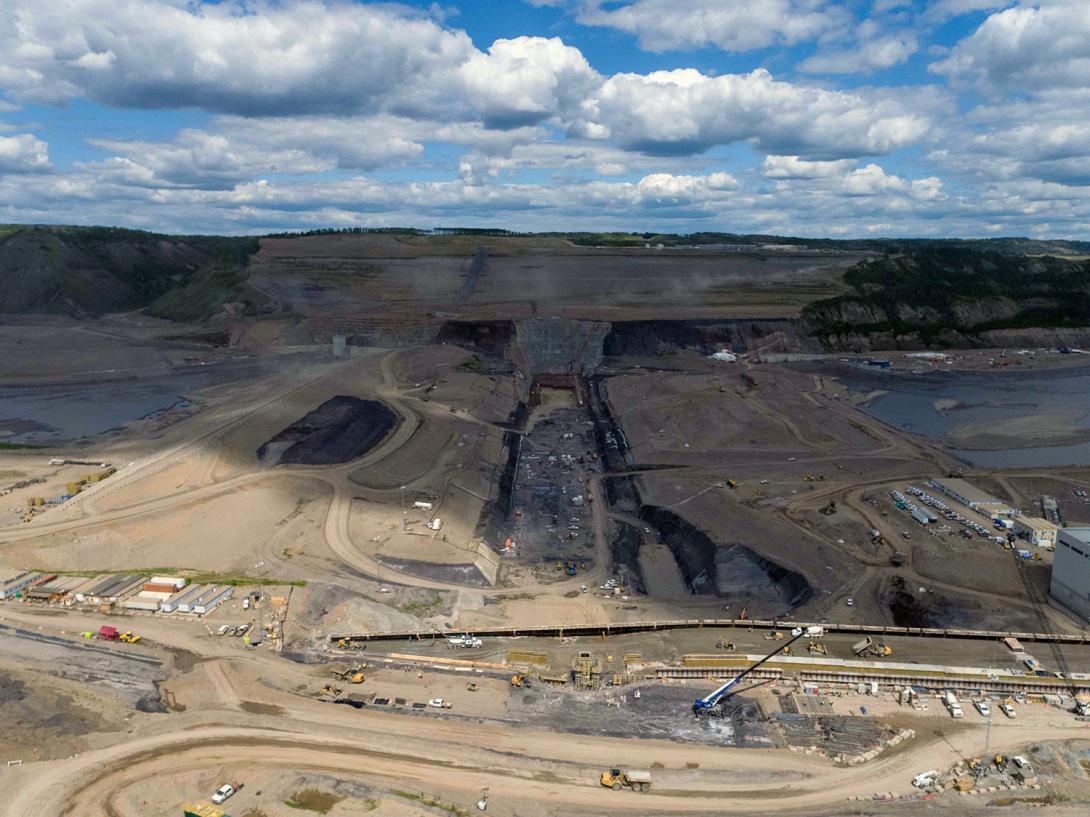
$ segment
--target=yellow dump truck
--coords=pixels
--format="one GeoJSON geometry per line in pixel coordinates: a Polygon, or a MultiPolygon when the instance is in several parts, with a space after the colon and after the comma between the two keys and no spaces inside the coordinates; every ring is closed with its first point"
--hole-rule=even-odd
{"type": "Polygon", "coordinates": [[[614,768],[602,773],[600,780],[601,785],[618,791],[626,787],[637,792],[649,792],[652,784],[651,772],[647,770],[637,770],[633,769],[625,770],[614,768]]]}

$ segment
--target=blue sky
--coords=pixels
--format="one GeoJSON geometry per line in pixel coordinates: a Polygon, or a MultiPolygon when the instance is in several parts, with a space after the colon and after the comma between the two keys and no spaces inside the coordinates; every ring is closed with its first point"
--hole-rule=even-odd
{"type": "Polygon", "coordinates": [[[484,0],[476,2],[380,4],[342,0],[56,0],[8,0],[0,12],[0,221],[114,224],[174,232],[253,232],[333,226],[500,226],[525,230],[565,229],[770,232],[812,236],[944,235],[1090,238],[1090,4],[1083,0],[484,0]]]}

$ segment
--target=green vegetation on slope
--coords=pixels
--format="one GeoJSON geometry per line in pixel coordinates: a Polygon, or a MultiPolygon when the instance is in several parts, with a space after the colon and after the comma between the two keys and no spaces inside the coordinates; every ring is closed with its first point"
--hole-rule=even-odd
{"type": "Polygon", "coordinates": [[[235,245],[221,250],[208,262],[189,276],[185,284],[165,292],[148,309],[149,314],[171,320],[198,323],[212,317],[224,304],[234,300],[246,283],[249,257],[259,249],[258,239],[240,239],[235,245]]]}
{"type": "Polygon", "coordinates": [[[253,239],[215,236],[170,236],[120,228],[0,225],[0,276],[5,292],[3,312],[67,314],[78,317],[143,308],[173,288],[186,285],[196,272],[220,255],[251,251],[253,239]]]}
{"type": "Polygon", "coordinates": [[[845,272],[844,281],[853,291],[836,297],[815,302],[804,308],[803,317],[807,329],[832,347],[850,346],[850,338],[867,337],[878,341],[878,346],[898,345],[899,341],[952,346],[994,329],[1083,328],[1090,326],[1090,262],[1049,257],[1034,257],[952,247],[941,247],[861,262],[845,272]]]}

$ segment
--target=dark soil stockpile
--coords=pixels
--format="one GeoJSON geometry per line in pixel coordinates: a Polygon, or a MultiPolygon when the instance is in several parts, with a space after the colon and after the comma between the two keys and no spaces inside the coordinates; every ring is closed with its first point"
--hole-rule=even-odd
{"type": "Polygon", "coordinates": [[[325,465],[345,463],[364,455],[388,435],[398,424],[398,415],[383,403],[349,396],[335,396],[294,423],[260,447],[257,453],[261,462],[266,465],[286,464],[325,465]]]}

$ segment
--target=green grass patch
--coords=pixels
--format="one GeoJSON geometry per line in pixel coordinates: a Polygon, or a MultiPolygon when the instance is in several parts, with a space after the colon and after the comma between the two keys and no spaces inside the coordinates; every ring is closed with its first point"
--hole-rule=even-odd
{"type": "Polygon", "coordinates": [[[32,444],[3,442],[0,442],[0,450],[13,450],[36,449],[44,448],[44,446],[32,444]]]}
{"type": "Polygon", "coordinates": [[[445,811],[458,817],[469,817],[470,813],[469,811],[453,804],[447,803],[435,797],[421,793],[415,793],[397,789],[392,789],[391,794],[404,799],[419,803],[423,805],[445,811]]]}
{"type": "Polygon", "coordinates": [[[442,599],[438,596],[427,602],[409,602],[401,605],[397,608],[403,612],[420,617],[424,617],[436,614],[442,603],[442,599]]]}

